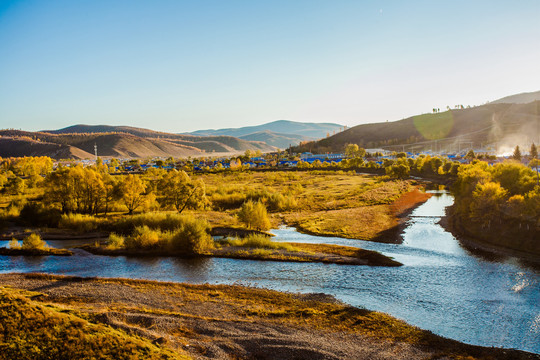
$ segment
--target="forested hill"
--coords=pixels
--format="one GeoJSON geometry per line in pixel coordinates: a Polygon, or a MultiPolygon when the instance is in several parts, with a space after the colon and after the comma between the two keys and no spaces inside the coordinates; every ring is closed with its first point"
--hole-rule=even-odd
{"type": "Polygon", "coordinates": [[[471,108],[458,109],[442,112],[418,115],[397,121],[359,125],[319,141],[307,143],[292,149],[297,152],[309,151],[318,153],[342,151],[346,144],[353,143],[365,148],[377,148],[381,147],[391,150],[404,150],[408,151],[432,149],[458,150],[464,144],[471,147],[502,146],[506,144],[513,146],[538,141],[540,122],[540,101],[535,101],[527,104],[493,103],[471,108]]]}

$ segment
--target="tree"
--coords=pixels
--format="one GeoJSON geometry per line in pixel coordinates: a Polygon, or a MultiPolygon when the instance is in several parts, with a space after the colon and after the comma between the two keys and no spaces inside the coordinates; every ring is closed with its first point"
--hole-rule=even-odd
{"type": "Polygon", "coordinates": [[[538,158],[538,150],[535,144],[533,142],[530,148],[530,157],[531,159],[535,159],[538,158]]]}
{"type": "Polygon", "coordinates": [[[476,158],[474,151],[472,149],[470,150],[469,150],[465,156],[466,159],[472,160],[476,158]]]}
{"type": "Polygon", "coordinates": [[[129,214],[132,214],[134,210],[141,206],[145,201],[144,193],[146,186],[140,178],[131,174],[123,179],[120,184],[120,192],[125,205],[128,209],[129,214]]]}
{"type": "Polygon", "coordinates": [[[396,158],[406,158],[407,156],[408,155],[404,152],[400,152],[396,154],[396,158]]]}
{"type": "Polygon", "coordinates": [[[249,200],[243,204],[238,214],[239,220],[245,224],[249,228],[253,228],[259,230],[267,230],[271,227],[267,212],[265,205],[260,202],[255,202],[249,200]]]}
{"type": "Polygon", "coordinates": [[[363,158],[365,155],[365,149],[361,148],[356,144],[347,144],[345,148],[345,155],[349,158],[363,158]]]}
{"type": "Polygon", "coordinates": [[[484,184],[478,184],[473,194],[473,199],[471,205],[471,217],[475,220],[482,223],[483,226],[489,225],[491,221],[501,211],[501,206],[506,198],[508,193],[505,189],[501,187],[499,183],[492,182],[488,182],[484,184]]]}
{"type": "Polygon", "coordinates": [[[514,152],[512,156],[513,159],[519,161],[521,161],[521,152],[519,148],[519,146],[516,146],[514,150],[514,152]]]}
{"type": "Polygon", "coordinates": [[[205,186],[202,181],[193,182],[186,172],[174,170],[165,175],[160,184],[161,196],[160,200],[163,205],[168,205],[173,206],[180,214],[186,207],[195,208],[202,208],[206,202],[205,186]]]}
{"type": "Polygon", "coordinates": [[[385,169],[386,174],[392,177],[402,179],[408,178],[410,174],[410,167],[402,163],[400,163],[386,168],[385,169]]]}

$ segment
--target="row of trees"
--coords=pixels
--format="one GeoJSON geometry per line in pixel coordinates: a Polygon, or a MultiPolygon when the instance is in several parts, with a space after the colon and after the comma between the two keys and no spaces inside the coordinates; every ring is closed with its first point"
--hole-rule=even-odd
{"type": "Polygon", "coordinates": [[[180,213],[187,208],[197,208],[204,207],[206,200],[205,187],[202,181],[192,181],[184,171],[173,170],[169,172],[162,170],[154,169],[141,176],[131,174],[126,176],[111,176],[105,169],[98,167],[85,167],[78,165],[71,167],[60,167],[46,177],[43,185],[45,189],[45,202],[58,207],[64,213],[75,213],[96,214],[109,211],[112,202],[121,201],[126,207],[130,214],[148,202],[156,202],[163,207],[174,208],[180,213]]]}

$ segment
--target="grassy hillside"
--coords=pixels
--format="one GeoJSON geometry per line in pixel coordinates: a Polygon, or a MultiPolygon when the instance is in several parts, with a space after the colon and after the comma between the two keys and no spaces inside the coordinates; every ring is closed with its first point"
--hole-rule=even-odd
{"type": "Polygon", "coordinates": [[[0,130],[0,157],[21,156],[49,156],[56,159],[67,158],[85,159],[94,157],[94,145],[98,145],[98,155],[108,157],[133,158],[156,157],[175,157],[196,156],[205,153],[220,153],[243,152],[248,149],[265,151],[275,151],[275,148],[258,141],[250,141],[227,136],[221,136],[205,137],[164,133],[144,129],[125,127],[99,126],[76,125],[68,128],[49,132],[29,132],[17,130],[0,130]]]}
{"type": "Polygon", "coordinates": [[[325,139],[294,148],[298,151],[310,151],[315,152],[342,151],[346,144],[355,143],[366,148],[374,148],[381,147],[392,150],[422,150],[434,148],[452,151],[459,149],[462,144],[479,147],[491,144],[495,147],[504,145],[513,146],[521,142],[525,143],[537,140],[540,117],[540,100],[526,104],[489,104],[472,108],[454,110],[433,114],[424,114],[393,122],[366,124],[359,125],[325,139]]]}
{"type": "Polygon", "coordinates": [[[522,93],[505,97],[499,99],[492,102],[490,103],[505,103],[524,104],[540,100],[540,91],[535,92],[523,93],[522,93]]]}
{"type": "Polygon", "coordinates": [[[29,138],[12,138],[0,137],[0,157],[18,157],[23,155],[28,156],[49,156],[55,158],[68,158],[83,159],[92,157],[92,155],[83,150],[73,146],[61,144],[37,141],[29,138]]]}

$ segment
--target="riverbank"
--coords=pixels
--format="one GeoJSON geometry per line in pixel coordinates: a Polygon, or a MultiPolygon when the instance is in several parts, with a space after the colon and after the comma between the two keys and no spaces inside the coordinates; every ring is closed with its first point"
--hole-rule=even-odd
{"type": "MultiPolygon", "coordinates": [[[[473,231],[470,227],[465,225],[459,217],[453,210],[453,207],[448,207],[445,212],[445,216],[440,219],[439,224],[447,231],[451,233],[468,249],[482,251],[504,256],[508,256],[517,257],[532,263],[536,265],[540,265],[540,254],[519,249],[508,245],[510,243],[516,243],[517,240],[521,245],[524,240],[517,231],[510,235],[504,231],[483,229],[483,235],[477,231],[473,231]]],[[[535,240],[530,239],[529,243],[535,240]]]]}
{"type": "Polygon", "coordinates": [[[0,255],[9,256],[69,256],[74,255],[72,251],[65,249],[59,249],[53,248],[47,247],[49,248],[35,249],[22,249],[0,248],[0,255]]]}
{"type": "Polygon", "coordinates": [[[400,266],[404,265],[389,257],[374,251],[344,246],[321,244],[290,243],[281,242],[277,244],[284,248],[257,248],[237,246],[220,246],[205,253],[189,255],[184,253],[161,249],[110,249],[104,246],[97,246],[93,244],[84,245],[79,248],[96,255],[138,257],[164,257],[197,258],[211,257],[250,260],[293,262],[314,262],[330,264],[378,266],[400,266]]]}
{"type": "MultiPolygon", "coordinates": [[[[134,347],[133,354],[139,354],[145,348],[149,358],[157,358],[162,353],[164,359],[185,356],[198,359],[356,359],[415,359],[438,358],[485,359],[539,359],[538,355],[520,351],[474,346],[443,338],[400,321],[385,314],[344,305],[324,294],[295,294],[237,286],[215,285],[192,285],[138,280],[85,278],[38,274],[0,274],[0,284],[4,287],[0,291],[11,296],[0,320],[3,324],[18,316],[16,302],[29,306],[43,317],[69,317],[79,325],[79,335],[89,335],[89,326],[94,337],[100,337],[104,331],[112,332],[121,350],[123,345],[120,339],[127,342],[138,340],[140,348],[134,347]],[[16,295],[22,300],[12,300],[16,295]]],[[[65,338],[52,336],[46,339],[39,337],[26,337],[26,349],[39,349],[45,339],[48,346],[42,349],[77,358],[77,351],[87,351],[85,341],[78,349],[66,350],[65,338]]],[[[24,322],[14,322],[11,326],[30,329],[34,332],[54,332],[46,329],[51,322],[46,318],[41,321],[35,315],[24,322]]],[[[2,343],[12,344],[16,340],[2,333],[2,343]]],[[[104,346],[103,351],[107,351],[110,347],[104,346]]]]}

